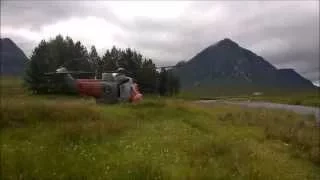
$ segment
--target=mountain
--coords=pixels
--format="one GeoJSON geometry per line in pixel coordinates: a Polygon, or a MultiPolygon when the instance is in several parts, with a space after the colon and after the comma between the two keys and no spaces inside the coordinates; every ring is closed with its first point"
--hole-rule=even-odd
{"type": "Polygon", "coordinates": [[[0,47],[1,67],[1,75],[20,75],[23,73],[25,65],[28,59],[24,53],[11,39],[7,38],[1,38],[0,41],[0,47]]]}
{"type": "Polygon", "coordinates": [[[285,88],[311,88],[315,86],[308,80],[301,76],[292,69],[278,69],[261,57],[247,49],[243,48],[230,39],[226,38],[208,47],[196,55],[188,61],[183,63],[177,68],[173,69],[173,71],[180,79],[182,88],[187,88],[197,86],[243,86],[241,87],[250,86],[262,87],[285,88]]]}

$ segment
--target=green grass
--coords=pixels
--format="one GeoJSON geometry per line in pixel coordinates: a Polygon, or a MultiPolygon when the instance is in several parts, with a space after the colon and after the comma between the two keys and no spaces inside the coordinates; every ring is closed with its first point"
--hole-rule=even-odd
{"type": "Polygon", "coordinates": [[[270,96],[266,95],[258,96],[253,96],[245,98],[246,99],[252,100],[255,101],[265,101],[279,103],[295,105],[302,105],[309,106],[320,107],[320,97],[318,94],[308,93],[300,93],[302,94],[290,95],[282,95],[284,96],[276,95],[270,96]]]}
{"type": "Polygon", "coordinates": [[[307,106],[320,107],[320,98],[319,89],[306,90],[304,89],[300,90],[284,89],[279,89],[257,90],[249,89],[227,88],[213,88],[203,89],[199,88],[197,89],[185,90],[180,93],[178,97],[184,99],[188,100],[203,99],[219,99],[224,100],[229,99],[243,101],[249,100],[254,101],[263,101],[279,103],[295,105],[303,105],[307,106]],[[257,91],[258,92],[263,92],[263,94],[255,97],[252,93],[257,91]]]}
{"type": "Polygon", "coordinates": [[[1,108],[2,116],[0,121],[1,135],[1,179],[300,179],[320,179],[319,128],[315,124],[315,119],[311,116],[303,116],[284,111],[260,109],[247,109],[236,106],[218,105],[205,106],[181,100],[149,98],[138,104],[96,105],[94,99],[86,98],[47,96],[33,97],[18,87],[21,82],[15,80],[8,82],[3,81],[1,108]],[[11,93],[9,97],[6,93],[11,93]]]}

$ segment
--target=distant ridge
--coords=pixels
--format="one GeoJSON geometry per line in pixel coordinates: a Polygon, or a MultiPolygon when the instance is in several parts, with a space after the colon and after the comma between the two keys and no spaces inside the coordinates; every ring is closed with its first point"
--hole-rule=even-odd
{"type": "Polygon", "coordinates": [[[226,85],[243,86],[272,87],[277,88],[313,88],[314,86],[311,81],[304,78],[292,69],[278,69],[263,58],[257,55],[251,51],[240,46],[235,42],[228,38],[226,38],[206,48],[197,54],[183,65],[182,67],[174,69],[173,72],[179,76],[183,88],[185,88],[202,85],[203,86],[222,86],[226,85]]]}
{"type": "Polygon", "coordinates": [[[7,38],[1,38],[0,41],[0,47],[1,67],[1,75],[22,75],[24,70],[25,64],[26,63],[28,59],[24,53],[11,39],[7,38]]]}

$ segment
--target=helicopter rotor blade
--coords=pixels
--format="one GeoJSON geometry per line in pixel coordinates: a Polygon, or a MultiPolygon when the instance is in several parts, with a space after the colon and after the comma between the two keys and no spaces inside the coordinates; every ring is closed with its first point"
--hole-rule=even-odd
{"type": "Polygon", "coordinates": [[[52,72],[44,73],[46,75],[63,74],[94,74],[94,72],[90,72],[80,71],[68,71],[66,72],[52,72]]]}

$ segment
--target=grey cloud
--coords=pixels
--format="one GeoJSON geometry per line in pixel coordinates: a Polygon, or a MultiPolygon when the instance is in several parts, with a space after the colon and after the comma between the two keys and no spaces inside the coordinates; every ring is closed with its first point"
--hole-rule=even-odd
{"type": "MultiPolygon", "coordinates": [[[[254,50],[254,44],[264,39],[265,40],[271,39],[273,38],[283,42],[285,46],[278,46],[274,44],[270,44],[270,46],[275,46],[276,52],[261,52],[261,55],[267,59],[271,63],[280,67],[284,67],[283,63],[284,64],[295,69],[304,76],[312,80],[316,80],[320,77],[314,74],[319,71],[319,21],[319,17],[315,14],[309,14],[299,17],[293,17],[296,21],[289,22],[281,24],[272,24],[268,26],[266,25],[264,26],[262,21],[262,26],[254,31],[248,32],[252,34],[251,38],[248,39],[249,35],[241,34],[240,39],[244,42],[248,40],[254,50]],[[304,72],[309,70],[310,69],[308,73],[304,72]],[[260,33],[253,33],[258,32],[260,33]]],[[[303,14],[297,14],[298,16],[303,14]]]]}
{"type": "MultiPolygon", "coordinates": [[[[23,1],[15,1],[12,3],[8,3],[1,1],[1,23],[13,27],[19,27],[30,26],[39,28],[46,24],[50,24],[54,22],[72,17],[76,17],[95,16],[103,18],[121,28],[126,33],[122,35],[115,36],[120,45],[128,45],[155,59],[158,65],[173,64],[181,60],[188,60],[198,52],[208,46],[223,38],[228,37],[239,43],[240,46],[246,47],[264,57],[265,59],[278,67],[290,67],[294,68],[304,76],[312,80],[316,80],[319,67],[319,2],[316,1],[312,2],[265,1],[261,2],[243,1],[239,2],[229,1],[225,2],[211,1],[192,2],[184,11],[181,17],[163,20],[159,19],[154,19],[147,16],[141,17],[137,17],[131,21],[127,21],[119,19],[108,6],[100,6],[95,3],[76,3],[72,1],[60,1],[56,2],[36,1],[36,3],[20,3],[23,1]],[[208,16],[204,14],[213,12],[216,10],[221,11],[223,14],[208,16]],[[262,42],[265,44],[263,48],[258,49],[262,42]],[[12,16],[19,13],[23,16],[12,16]]],[[[27,46],[26,42],[23,46],[27,46]]]]}
{"type": "MultiPolygon", "coordinates": [[[[24,3],[21,1],[1,1],[1,23],[9,26],[18,27],[30,26],[33,28],[37,28],[45,24],[49,24],[55,21],[63,18],[72,14],[73,11],[69,11],[72,7],[72,2],[67,1],[58,3],[53,3],[49,1],[28,1],[24,3]]],[[[76,6],[78,5],[73,5],[76,6]]]]}
{"type": "Polygon", "coordinates": [[[102,7],[91,2],[81,1],[64,0],[50,1],[42,1],[36,0],[32,1],[24,0],[26,1],[16,0],[8,1],[4,0],[6,1],[1,1],[1,24],[9,26],[18,28],[29,27],[34,30],[39,30],[42,26],[54,23],[60,20],[63,20],[72,17],[98,16],[99,16],[111,22],[119,22],[115,15],[106,7],[102,7]]]}
{"type": "MultiPolygon", "coordinates": [[[[264,41],[270,41],[268,46],[277,50],[273,53],[262,49],[258,54],[262,56],[267,60],[278,67],[290,67],[294,68],[304,76],[312,80],[316,80],[317,76],[313,75],[319,70],[319,17],[317,12],[310,12],[305,8],[300,10],[298,3],[288,4],[282,2],[275,4],[270,4],[266,2],[249,4],[249,8],[242,4],[228,2],[223,8],[232,14],[227,15],[229,19],[223,19],[216,21],[204,20],[205,23],[196,26],[192,26],[194,20],[189,18],[180,18],[179,20],[163,21],[157,21],[147,18],[136,19],[132,26],[128,25],[129,41],[135,42],[135,45],[140,48],[149,50],[156,49],[162,56],[161,64],[174,61],[185,60],[189,59],[203,48],[225,37],[230,37],[236,41],[241,45],[255,51],[255,46],[264,41]],[[172,38],[166,41],[157,41],[155,37],[162,33],[167,34],[172,38]],[[277,40],[283,43],[285,46],[274,44],[271,39],[277,40]],[[313,67],[317,67],[312,70],[313,74],[304,72],[313,67]],[[255,13],[248,13],[248,9],[255,9],[255,13]],[[296,62],[303,62],[309,66],[303,66],[296,62]]],[[[190,10],[197,11],[207,11],[212,9],[212,3],[203,4],[199,3],[190,10]]],[[[213,5],[217,6],[222,5],[214,1],[213,5]]]]}

